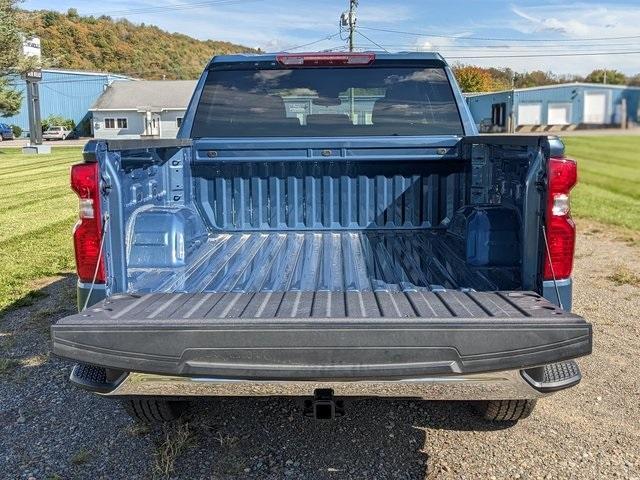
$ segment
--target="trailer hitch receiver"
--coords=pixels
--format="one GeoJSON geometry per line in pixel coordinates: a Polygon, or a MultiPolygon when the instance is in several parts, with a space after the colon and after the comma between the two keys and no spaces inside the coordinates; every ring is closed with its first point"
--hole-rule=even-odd
{"type": "Polygon", "coordinates": [[[304,415],[319,420],[333,420],[336,418],[344,415],[344,404],[342,400],[335,400],[333,389],[315,389],[313,399],[308,399],[304,401],[304,415]]]}

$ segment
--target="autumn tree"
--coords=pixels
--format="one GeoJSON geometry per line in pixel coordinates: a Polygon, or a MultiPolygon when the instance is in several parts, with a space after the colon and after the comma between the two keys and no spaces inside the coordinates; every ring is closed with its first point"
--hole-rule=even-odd
{"type": "Polygon", "coordinates": [[[515,88],[525,88],[549,85],[560,83],[560,81],[557,76],[550,72],[546,72],[537,70],[534,71],[515,74],[514,83],[515,88]]]}
{"type": "Polygon", "coordinates": [[[65,13],[50,11],[22,11],[18,19],[19,26],[30,31],[41,39],[43,57],[48,65],[61,68],[104,71],[127,74],[146,79],[196,79],[213,55],[246,52],[257,52],[257,50],[228,42],[209,40],[201,41],[179,33],[169,33],[153,25],[137,24],[124,19],[115,20],[107,16],[82,16],[72,7],[65,13]]]}
{"type": "Polygon", "coordinates": [[[493,79],[494,86],[494,90],[505,90],[513,88],[513,83],[516,73],[512,69],[508,68],[501,68],[491,67],[487,69],[491,75],[493,79]]]}
{"type": "Polygon", "coordinates": [[[453,67],[453,70],[457,81],[460,87],[463,92],[485,92],[495,90],[495,83],[491,74],[487,69],[475,66],[463,65],[458,65],[453,67]]]}

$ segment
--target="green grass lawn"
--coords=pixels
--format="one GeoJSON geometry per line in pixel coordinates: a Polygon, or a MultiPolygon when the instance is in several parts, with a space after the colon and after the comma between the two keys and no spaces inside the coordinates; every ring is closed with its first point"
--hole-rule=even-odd
{"type": "MultiPolygon", "coordinates": [[[[52,155],[26,156],[17,149],[0,149],[0,312],[12,303],[33,295],[35,280],[70,272],[74,269],[71,231],[77,217],[77,201],[69,186],[69,166],[81,160],[81,150],[77,148],[54,148],[52,155]]],[[[574,215],[640,231],[640,136],[595,137],[569,137],[565,139],[568,155],[579,160],[579,184],[572,197],[574,215]]]]}
{"type": "Polygon", "coordinates": [[[23,155],[19,149],[9,148],[0,149],[0,312],[12,303],[29,296],[34,289],[34,282],[39,279],[72,272],[74,267],[71,234],[72,228],[77,218],[77,199],[69,187],[69,166],[81,160],[81,148],[54,148],[52,155],[31,156],[23,155]]]}
{"type": "Polygon", "coordinates": [[[566,146],[567,156],[574,158],[578,161],[578,173],[579,183],[572,193],[572,209],[574,216],[593,219],[603,223],[616,225],[640,231],[640,136],[587,136],[585,137],[567,137],[563,139],[566,146]]]}

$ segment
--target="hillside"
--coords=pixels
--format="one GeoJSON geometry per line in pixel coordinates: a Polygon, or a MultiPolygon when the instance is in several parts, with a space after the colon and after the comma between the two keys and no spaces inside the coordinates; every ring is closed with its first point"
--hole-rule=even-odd
{"type": "Polygon", "coordinates": [[[125,20],[115,20],[108,17],[81,17],[71,8],[66,14],[49,11],[22,11],[20,15],[20,23],[23,29],[41,38],[44,59],[47,65],[51,67],[103,71],[126,74],[147,79],[196,79],[209,59],[215,54],[222,54],[236,52],[254,52],[252,48],[221,41],[201,41],[182,34],[167,32],[155,26],[142,24],[135,24],[125,20]]]}

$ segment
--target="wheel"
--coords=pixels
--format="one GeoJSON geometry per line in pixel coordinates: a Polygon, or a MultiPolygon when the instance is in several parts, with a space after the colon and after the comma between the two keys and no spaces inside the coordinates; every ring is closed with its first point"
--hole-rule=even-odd
{"type": "Polygon", "coordinates": [[[528,417],[534,410],[537,400],[533,399],[528,399],[524,400],[495,400],[475,403],[474,405],[477,410],[486,420],[498,422],[514,422],[528,417]]]}
{"type": "Polygon", "coordinates": [[[64,140],[62,141],[66,140],[67,136],[66,135],[62,135],[61,140],[64,140]]]}
{"type": "Polygon", "coordinates": [[[122,404],[129,415],[135,420],[142,423],[156,424],[170,422],[175,420],[182,416],[187,407],[188,402],[182,401],[147,398],[122,399],[122,404]]]}

